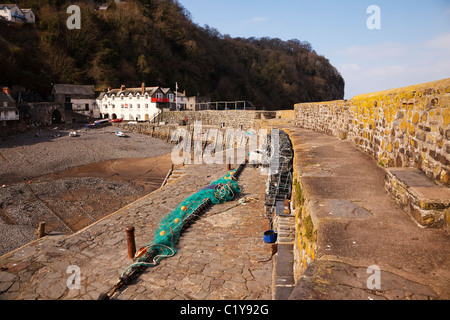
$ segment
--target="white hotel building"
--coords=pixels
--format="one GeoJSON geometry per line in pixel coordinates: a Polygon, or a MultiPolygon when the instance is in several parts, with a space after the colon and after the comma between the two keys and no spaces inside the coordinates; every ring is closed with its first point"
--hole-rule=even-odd
{"type": "Polygon", "coordinates": [[[145,87],[145,84],[142,84],[141,88],[127,88],[123,86],[119,89],[114,89],[108,88],[108,92],[102,93],[97,100],[97,104],[100,110],[100,114],[101,118],[114,120],[115,119],[122,119],[125,121],[153,121],[156,116],[164,109],[175,110],[176,99],[176,95],[171,89],[158,87],[145,87]]]}

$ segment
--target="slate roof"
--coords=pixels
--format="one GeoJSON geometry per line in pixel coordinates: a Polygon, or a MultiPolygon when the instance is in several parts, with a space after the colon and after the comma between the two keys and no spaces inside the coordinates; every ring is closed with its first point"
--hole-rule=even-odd
{"type": "MultiPolygon", "coordinates": [[[[128,96],[130,93],[134,95],[139,94],[137,93],[142,94],[142,88],[140,87],[138,88],[126,88],[122,91],[120,90],[122,89],[113,89],[107,92],[108,96],[114,95],[116,96],[120,96],[121,92],[124,96],[128,96]]],[[[151,96],[160,88],[158,87],[145,87],[145,93],[146,93],[150,96],[151,96]]]]}
{"type": "Polygon", "coordinates": [[[2,91],[0,91],[0,102],[15,102],[15,100],[13,98],[2,91]]]}
{"type": "Polygon", "coordinates": [[[83,95],[88,96],[90,95],[95,96],[95,90],[93,85],[80,85],[60,84],[55,84],[54,87],[54,93],[58,94],[77,95],[83,95]]]}
{"type": "Polygon", "coordinates": [[[9,9],[10,9],[15,6],[17,5],[15,4],[0,4],[0,8],[3,8],[5,6],[9,9]]]}

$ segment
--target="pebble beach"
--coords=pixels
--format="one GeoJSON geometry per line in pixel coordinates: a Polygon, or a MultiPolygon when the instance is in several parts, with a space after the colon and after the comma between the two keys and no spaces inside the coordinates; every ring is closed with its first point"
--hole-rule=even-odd
{"type": "Polygon", "coordinates": [[[74,130],[61,127],[55,127],[27,133],[0,141],[0,256],[20,247],[38,238],[35,232],[40,222],[45,222],[47,234],[72,234],[84,228],[158,188],[172,166],[170,155],[173,145],[151,137],[139,134],[126,132],[127,137],[123,138],[115,136],[116,127],[109,126],[101,128],[78,128],[76,137],[70,137],[69,133],[74,130]]]}

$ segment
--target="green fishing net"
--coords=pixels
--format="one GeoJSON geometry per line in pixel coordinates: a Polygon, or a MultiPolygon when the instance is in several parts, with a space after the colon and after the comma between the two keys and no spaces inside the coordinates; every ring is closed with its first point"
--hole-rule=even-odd
{"type": "Polygon", "coordinates": [[[159,264],[161,260],[174,256],[176,253],[175,245],[181,236],[182,230],[196,219],[203,209],[208,206],[226,202],[233,200],[235,195],[241,192],[235,177],[237,170],[231,170],[228,174],[212,183],[186,199],[179,204],[172,212],[166,215],[161,219],[155,232],[155,236],[152,242],[145,246],[136,253],[136,261],[123,272],[123,276],[136,267],[153,267],[159,264]]]}

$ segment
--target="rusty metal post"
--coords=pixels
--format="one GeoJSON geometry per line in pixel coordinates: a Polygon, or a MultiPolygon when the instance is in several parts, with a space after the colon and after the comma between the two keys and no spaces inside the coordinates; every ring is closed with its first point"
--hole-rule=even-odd
{"type": "Polygon", "coordinates": [[[128,259],[133,260],[134,257],[136,252],[135,236],[134,233],[135,229],[133,226],[129,226],[126,230],[127,237],[128,255],[128,259]]]}
{"type": "Polygon", "coordinates": [[[45,236],[46,235],[45,232],[45,222],[40,222],[39,225],[37,232],[38,236],[38,240],[39,239],[45,236]]]}

